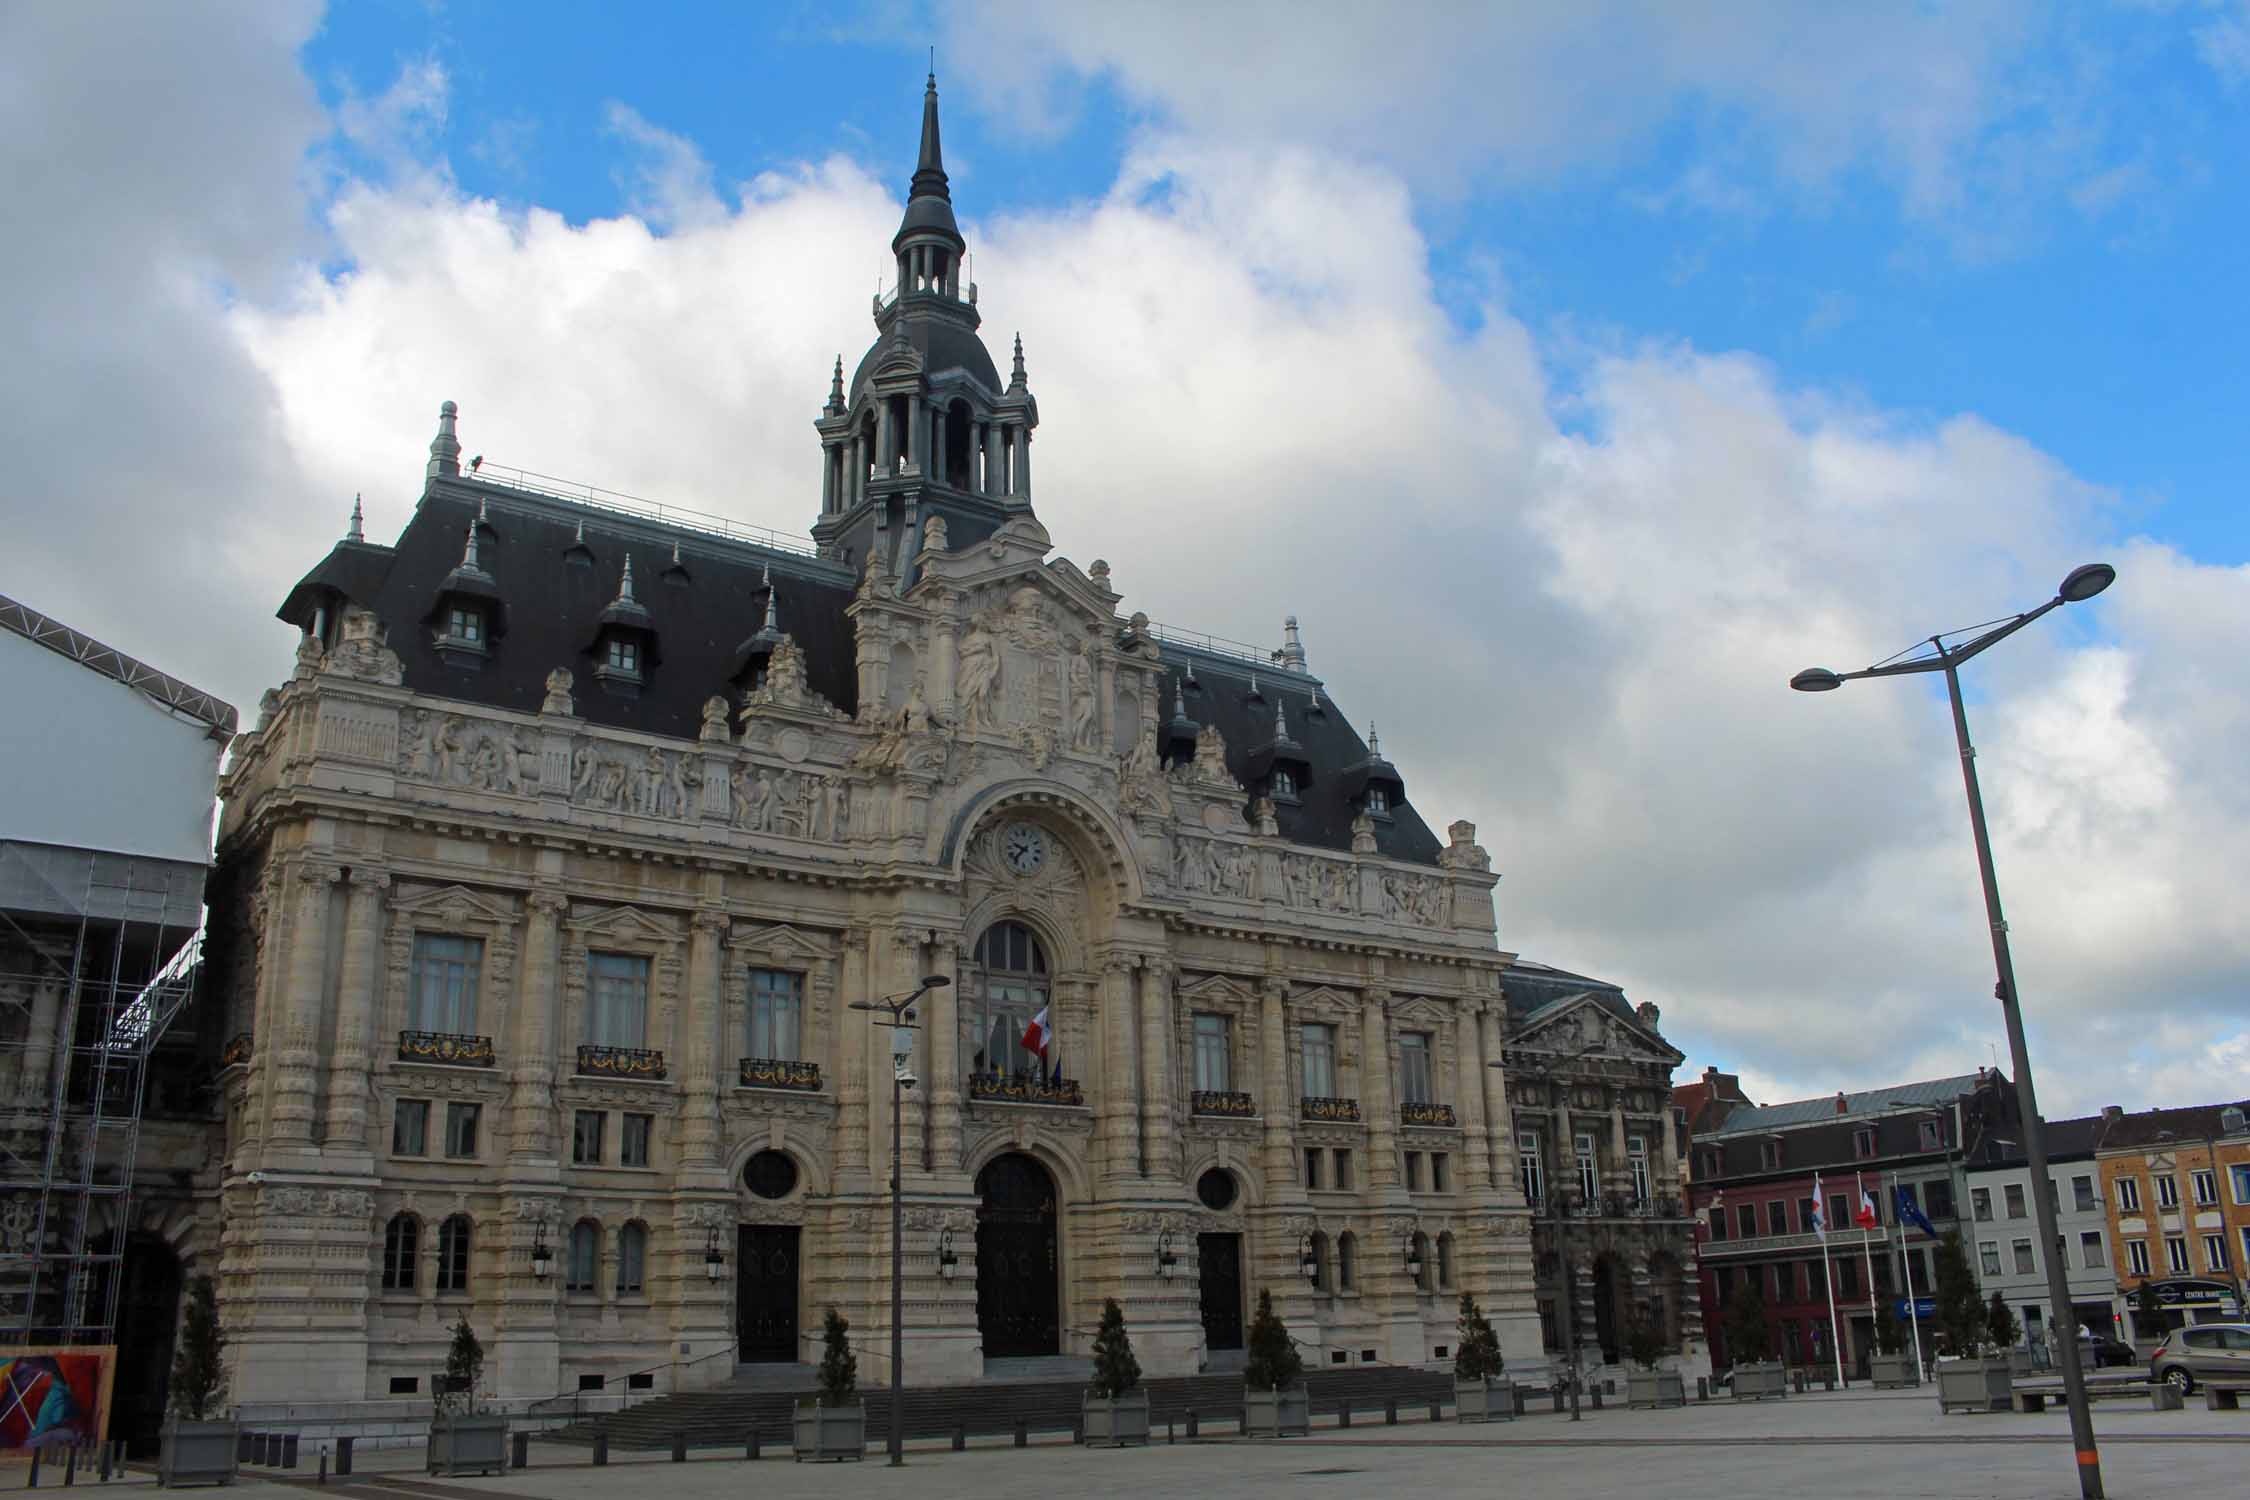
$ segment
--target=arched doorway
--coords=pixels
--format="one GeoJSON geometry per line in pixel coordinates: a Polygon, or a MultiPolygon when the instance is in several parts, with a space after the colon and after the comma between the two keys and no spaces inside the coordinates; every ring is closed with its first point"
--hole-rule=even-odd
{"type": "Polygon", "coordinates": [[[1040,1162],[1019,1152],[994,1157],[978,1174],[977,1269],[978,1319],[986,1359],[1051,1356],[1059,1353],[1060,1318],[1057,1195],[1053,1178],[1040,1162]]]}
{"type": "Polygon", "coordinates": [[[1616,1364],[1620,1358],[1622,1280],[1616,1258],[1606,1253],[1597,1257],[1593,1266],[1593,1306],[1596,1340],[1605,1363],[1616,1364]]]}
{"type": "Polygon", "coordinates": [[[135,1232],[126,1238],[116,1328],[117,1351],[109,1431],[113,1439],[124,1439],[130,1456],[154,1455],[163,1419],[183,1284],[181,1264],[170,1245],[157,1236],[135,1232]]]}

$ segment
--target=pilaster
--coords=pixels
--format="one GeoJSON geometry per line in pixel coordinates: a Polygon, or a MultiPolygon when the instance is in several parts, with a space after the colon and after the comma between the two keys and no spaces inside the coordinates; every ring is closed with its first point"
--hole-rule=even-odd
{"type": "Polygon", "coordinates": [[[371,1036],[380,958],[378,940],[384,895],[391,877],[381,870],[357,866],[351,872],[342,947],[342,961],[333,1053],[330,1066],[325,1134],[327,1151],[365,1151],[370,1147],[368,1108],[370,1094],[371,1036]]]}

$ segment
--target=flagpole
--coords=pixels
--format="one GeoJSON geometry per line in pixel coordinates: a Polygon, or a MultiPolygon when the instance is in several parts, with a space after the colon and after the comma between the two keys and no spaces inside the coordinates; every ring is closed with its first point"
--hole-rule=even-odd
{"type": "Polygon", "coordinates": [[[1846,1386],[1841,1357],[1840,1333],[1835,1298],[1834,1279],[1830,1254],[1825,1206],[1820,1202],[1824,1191],[1817,1173],[1814,1184],[1815,1204],[1824,1271],[1824,1279],[1831,1322],[1832,1358],[1839,1388],[1846,1386]]]}
{"type": "Polygon", "coordinates": [[[1896,1244],[1897,1257],[1905,1300],[1908,1304],[1916,1364],[1917,1381],[1923,1378],[1924,1369],[1923,1352],[1919,1337],[1918,1306],[1905,1255],[1905,1226],[1899,1219],[1897,1198],[1898,1192],[1897,1174],[1894,1170],[1890,1175],[1892,1222],[1897,1231],[1896,1244]]]}
{"type": "MultiPolygon", "coordinates": [[[[1870,1345],[1871,1367],[1875,1352],[1875,1331],[1878,1320],[1877,1291],[1872,1263],[1871,1227],[1861,1223],[1863,1248],[1870,1301],[1870,1345]]],[[[1865,1192],[1862,1172],[1855,1171],[1855,1187],[1860,1207],[1866,1207],[1871,1202],[1865,1192]]]]}

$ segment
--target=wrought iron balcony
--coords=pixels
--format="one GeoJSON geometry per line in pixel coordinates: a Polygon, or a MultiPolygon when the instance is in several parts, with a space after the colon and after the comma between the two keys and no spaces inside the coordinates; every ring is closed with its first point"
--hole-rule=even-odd
{"type": "Polygon", "coordinates": [[[1300,1099],[1301,1117],[1307,1120],[1357,1122],[1361,1120],[1359,1101],[1354,1098],[1332,1098],[1305,1096],[1300,1099]]]}
{"type": "Polygon", "coordinates": [[[817,1092],[823,1087],[819,1065],[813,1062],[744,1057],[739,1064],[739,1080],[743,1086],[752,1088],[808,1092],[817,1092]]]}
{"type": "Polygon", "coordinates": [[[1083,1107],[1084,1101],[1079,1080],[1065,1077],[1050,1079],[1034,1072],[977,1072],[968,1077],[968,1095],[973,1100],[986,1100],[1004,1103],[1083,1107]]]}
{"type": "Polygon", "coordinates": [[[253,1034],[249,1032],[242,1032],[231,1038],[222,1050],[219,1064],[223,1069],[247,1064],[251,1058],[254,1050],[253,1034]]]}
{"type": "Polygon", "coordinates": [[[461,1066],[490,1067],[497,1063],[493,1040],[488,1037],[404,1029],[399,1035],[398,1054],[401,1060],[461,1066]]]}
{"type": "Polygon", "coordinates": [[[1457,1123],[1454,1108],[1449,1104],[1410,1101],[1401,1104],[1401,1122],[1406,1125],[1455,1127],[1457,1123]]]}
{"type": "Polygon", "coordinates": [[[582,1043],[577,1050],[577,1072],[585,1075],[659,1081],[667,1077],[666,1056],[659,1050],[582,1043]]]}
{"type": "Polygon", "coordinates": [[[1194,1090],[1191,1095],[1192,1114],[1236,1118],[1255,1118],[1257,1114],[1256,1102],[1247,1092],[1207,1090],[1194,1090]]]}

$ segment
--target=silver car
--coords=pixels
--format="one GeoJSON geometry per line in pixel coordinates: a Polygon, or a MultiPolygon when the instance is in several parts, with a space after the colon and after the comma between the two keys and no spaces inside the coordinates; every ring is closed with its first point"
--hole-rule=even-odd
{"type": "Polygon", "coordinates": [[[2203,1381],[2217,1380],[2250,1384],[2250,1324],[2199,1324],[2169,1331],[2150,1358],[2150,1380],[2170,1382],[2184,1394],[2192,1393],[2203,1381]]]}

